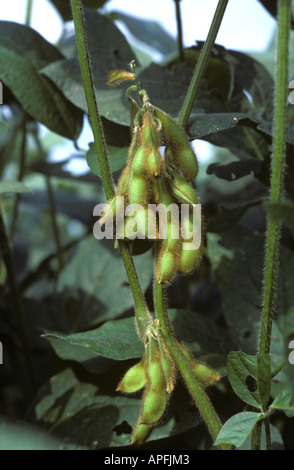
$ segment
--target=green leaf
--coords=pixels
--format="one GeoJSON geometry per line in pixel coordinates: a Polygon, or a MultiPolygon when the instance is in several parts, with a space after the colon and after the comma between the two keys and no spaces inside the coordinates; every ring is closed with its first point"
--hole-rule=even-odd
{"type": "Polygon", "coordinates": [[[0,182],[0,194],[11,193],[31,193],[32,191],[23,183],[18,181],[10,180],[5,180],[0,182]]]}
{"type": "Polygon", "coordinates": [[[257,422],[264,416],[260,413],[250,412],[241,412],[233,416],[224,424],[219,433],[214,443],[216,445],[224,443],[231,444],[237,447],[240,447],[257,422]]]}
{"type": "Polygon", "coordinates": [[[52,62],[62,60],[63,56],[58,50],[34,30],[24,25],[6,21],[2,21],[0,27],[0,80],[9,88],[28,114],[55,132],[70,139],[76,140],[81,131],[83,122],[83,114],[71,103],[65,97],[47,78],[40,74],[39,70],[52,62]]]}
{"type": "Polygon", "coordinates": [[[250,356],[240,351],[231,351],[228,356],[227,361],[227,368],[228,378],[233,389],[238,396],[246,403],[255,407],[260,408],[260,400],[259,393],[257,389],[257,363],[256,356],[250,356]],[[250,388],[249,379],[253,382],[250,388]]]}
{"type": "MultiPolygon", "coordinates": [[[[134,426],[140,414],[141,398],[126,397],[112,391],[109,395],[95,385],[77,377],[71,369],[67,369],[54,376],[50,380],[39,392],[34,408],[29,417],[31,421],[35,421],[45,429],[49,429],[52,436],[58,436],[64,447],[83,449],[98,449],[129,446],[132,427],[134,426]]],[[[156,428],[149,439],[151,440],[162,439],[196,427],[201,423],[201,418],[192,410],[187,395],[178,402],[171,397],[168,410],[165,417],[165,422],[156,428]]],[[[105,377],[106,381],[113,380],[113,373],[105,377]]],[[[121,380],[117,376],[117,381],[121,380]]]]}
{"type": "Polygon", "coordinates": [[[291,406],[290,404],[292,397],[292,390],[288,388],[283,389],[285,390],[281,390],[281,392],[277,395],[273,401],[270,406],[270,409],[274,410],[279,409],[285,411],[288,417],[289,416],[294,416],[294,406],[291,406]]]}
{"type": "Polygon", "coordinates": [[[229,353],[227,361],[227,370],[229,380],[236,394],[246,403],[261,409],[262,410],[266,410],[271,391],[271,358],[269,354],[265,355],[250,356],[240,351],[236,352],[231,352],[229,353]]]}
{"type": "MultiPolygon", "coordinates": [[[[124,266],[119,251],[113,249],[114,240],[96,240],[92,234],[81,242],[77,251],[73,258],[69,261],[59,276],[57,287],[59,292],[69,289],[77,292],[81,291],[84,295],[83,303],[81,306],[81,316],[94,304],[99,312],[99,322],[116,317],[128,309],[133,307],[133,299],[124,266]]],[[[143,291],[147,288],[151,280],[153,271],[153,258],[149,252],[135,259],[135,264],[143,291]]]]}
{"type": "MultiPolygon", "coordinates": [[[[111,172],[115,172],[122,169],[126,164],[127,155],[128,149],[127,147],[117,147],[108,145],[107,148],[109,157],[111,172]]],[[[89,146],[90,148],[86,155],[87,162],[89,167],[94,175],[101,177],[101,174],[98,162],[95,143],[90,142],[89,146]]]]}
{"type": "Polygon", "coordinates": [[[107,322],[99,328],[93,330],[67,335],[55,333],[48,333],[44,335],[51,344],[59,356],[64,359],[74,359],[83,362],[84,358],[80,357],[80,352],[87,349],[95,354],[91,357],[100,356],[117,360],[124,360],[132,358],[138,358],[142,356],[144,349],[142,342],[138,340],[133,317],[125,319],[107,322]],[[70,345],[82,347],[75,349],[70,345]]]}
{"type": "Polygon", "coordinates": [[[125,24],[133,36],[141,41],[146,43],[148,47],[152,47],[160,52],[165,55],[173,53],[177,50],[177,44],[174,38],[156,21],[151,20],[147,19],[137,18],[133,16],[127,15],[120,11],[116,11],[112,13],[116,20],[119,20],[125,24]]]}

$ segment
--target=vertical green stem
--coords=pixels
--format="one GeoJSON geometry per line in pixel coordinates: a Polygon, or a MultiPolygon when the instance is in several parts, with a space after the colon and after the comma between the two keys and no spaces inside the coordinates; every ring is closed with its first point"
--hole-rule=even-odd
{"type": "MultiPolygon", "coordinates": [[[[94,82],[91,69],[90,60],[86,37],[82,6],[81,0],[71,0],[72,11],[75,28],[78,52],[82,77],[83,80],[90,121],[94,137],[99,165],[106,198],[110,199],[115,193],[114,185],[107,152],[103,128],[98,108],[95,91],[94,82]]],[[[123,240],[119,240],[119,246],[121,251],[124,264],[133,295],[135,305],[137,326],[139,335],[143,340],[145,333],[145,326],[151,321],[151,317],[148,311],[142,290],[141,289],[133,261],[127,245],[123,240]]]]}
{"type": "Polygon", "coordinates": [[[183,46],[183,40],[182,23],[181,14],[180,1],[182,0],[173,0],[175,1],[176,11],[177,29],[178,33],[177,37],[178,43],[178,49],[180,62],[184,62],[185,58],[183,46]]]}
{"type": "Polygon", "coordinates": [[[31,22],[32,11],[33,7],[33,0],[27,0],[26,11],[25,24],[29,26],[31,22]]]}
{"type": "Polygon", "coordinates": [[[50,176],[46,175],[46,183],[47,191],[49,206],[49,210],[51,218],[53,233],[56,249],[58,264],[58,271],[60,272],[64,266],[63,253],[58,224],[57,219],[57,214],[54,193],[52,189],[52,184],[50,176]]]}
{"type": "MultiPolygon", "coordinates": [[[[288,79],[289,55],[290,22],[291,18],[291,0],[279,0],[278,5],[278,14],[276,56],[276,66],[273,127],[273,145],[271,173],[270,200],[272,202],[281,201],[284,183],[285,164],[287,113],[288,79]]],[[[279,265],[280,224],[276,222],[269,215],[265,249],[265,266],[263,283],[263,305],[261,319],[259,350],[259,356],[270,353],[272,322],[274,313],[277,289],[277,273],[279,265]]],[[[252,449],[260,449],[260,443],[261,425],[257,425],[252,432],[252,449]]],[[[269,445],[270,439],[270,430],[268,422],[265,421],[267,446],[269,445]]]]}
{"type": "MultiPolygon", "coordinates": [[[[22,138],[20,148],[20,159],[19,166],[18,181],[22,181],[24,174],[25,170],[26,152],[27,128],[26,130],[27,120],[25,113],[22,118],[21,126],[22,138]]],[[[20,194],[16,194],[15,199],[13,210],[12,219],[10,230],[10,240],[12,240],[15,232],[18,214],[19,205],[21,196],[20,194]]]]}
{"type": "Polygon", "coordinates": [[[178,118],[178,123],[185,127],[189,119],[195,100],[199,87],[209,60],[210,55],[222,21],[228,2],[228,0],[219,0],[211,26],[206,40],[202,50],[193,75],[188,91],[178,118]]]}
{"type": "MultiPolygon", "coordinates": [[[[291,10],[291,0],[279,0],[278,7],[278,24],[276,54],[277,59],[276,68],[274,107],[273,136],[273,146],[271,175],[270,202],[280,201],[282,195],[284,182],[286,139],[287,111],[288,81],[289,45],[291,10]]],[[[277,282],[277,274],[279,259],[280,224],[275,222],[269,215],[265,255],[264,287],[263,298],[263,307],[261,321],[259,352],[261,354],[267,354],[270,350],[270,345],[272,321],[275,305],[277,282]]]]}

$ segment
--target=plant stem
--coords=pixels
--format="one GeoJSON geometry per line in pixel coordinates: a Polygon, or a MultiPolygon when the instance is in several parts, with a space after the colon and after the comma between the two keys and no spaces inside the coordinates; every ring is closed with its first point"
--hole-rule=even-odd
{"type": "Polygon", "coordinates": [[[183,41],[182,22],[181,16],[180,1],[182,0],[173,0],[175,1],[176,11],[177,28],[178,34],[177,38],[178,40],[178,49],[180,62],[184,62],[185,60],[185,56],[183,46],[183,41]]]}
{"type": "MultiPolygon", "coordinates": [[[[88,108],[89,117],[93,133],[102,180],[106,198],[109,200],[115,193],[114,184],[110,168],[102,123],[99,112],[90,62],[90,58],[86,38],[82,6],[81,0],[71,0],[71,5],[76,35],[78,54],[80,62],[81,71],[88,108]]],[[[129,251],[128,245],[123,240],[119,240],[118,242],[135,303],[136,318],[139,336],[143,339],[145,335],[145,325],[149,324],[152,319],[148,311],[143,293],[141,289],[133,261],[129,251]]]]}
{"type": "Polygon", "coordinates": [[[64,266],[64,263],[62,246],[60,239],[60,235],[57,220],[56,204],[55,202],[54,193],[52,189],[52,185],[50,176],[46,174],[46,181],[47,193],[49,205],[49,209],[51,218],[53,234],[55,243],[58,263],[58,272],[61,272],[64,266]]]}
{"type": "MultiPolygon", "coordinates": [[[[20,126],[22,134],[22,138],[20,148],[20,159],[19,166],[18,181],[22,181],[24,174],[25,170],[26,150],[27,131],[26,127],[27,123],[27,119],[25,114],[23,114],[22,121],[20,126]]],[[[18,214],[19,205],[21,196],[20,194],[16,194],[15,199],[13,210],[12,219],[10,230],[10,240],[12,240],[15,232],[18,214]]]]}
{"type": "Polygon", "coordinates": [[[5,225],[4,218],[3,219],[1,200],[0,203],[0,245],[4,264],[6,268],[8,282],[10,290],[11,299],[13,304],[16,316],[16,324],[18,328],[21,343],[23,350],[24,358],[26,363],[28,376],[29,380],[25,379],[21,366],[18,371],[21,375],[20,379],[22,383],[24,396],[27,401],[32,397],[32,391],[35,385],[34,373],[30,351],[30,347],[25,325],[24,313],[17,281],[13,260],[11,248],[5,225]]]}
{"type": "MultiPolygon", "coordinates": [[[[289,54],[290,23],[291,17],[291,0],[279,0],[278,5],[278,14],[276,54],[276,67],[273,126],[273,145],[271,173],[270,200],[272,202],[280,201],[282,196],[284,184],[286,140],[287,112],[288,80],[289,54]]],[[[263,297],[259,346],[259,350],[258,354],[262,355],[270,353],[272,322],[275,309],[275,305],[277,290],[277,274],[279,266],[280,228],[280,223],[275,222],[269,214],[265,250],[265,266],[263,284],[263,297]]],[[[252,433],[252,449],[260,449],[260,443],[261,425],[256,425],[252,433]]],[[[266,427],[266,438],[268,447],[270,440],[270,429],[268,423],[265,423],[266,427]]]]}
{"type": "Polygon", "coordinates": [[[179,124],[185,127],[189,119],[195,100],[200,84],[210,57],[211,52],[221,24],[228,2],[228,0],[219,0],[211,26],[206,40],[195,68],[193,76],[185,99],[182,108],[178,117],[179,124]]]}
{"type": "MultiPolygon", "coordinates": [[[[215,440],[221,428],[221,423],[208,397],[203,389],[198,382],[191,366],[188,360],[181,350],[173,334],[164,299],[162,285],[155,282],[154,287],[154,301],[156,313],[158,319],[161,332],[164,342],[175,362],[195,403],[204,420],[213,439],[215,440]]],[[[230,446],[220,445],[219,448],[224,450],[230,448],[230,446]]]]}
{"type": "MultiPolygon", "coordinates": [[[[280,201],[282,195],[284,182],[286,139],[287,113],[288,79],[289,47],[290,24],[291,14],[291,0],[279,0],[278,7],[278,25],[276,54],[277,58],[276,69],[276,81],[274,104],[273,141],[273,146],[271,176],[270,199],[271,202],[280,201]]],[[[275,222],[269,215],[266,243],[265,260],[263,304],[261,322],[259,354],[268,354],[270,350],[272,320],[275,304],[277,285],[277,274],[279,259],[280,224],[275,222]]]]}
{"type": "Polygon", "coordinates": [[[29,26],[31,22],[32,10],[33,4],[33,0],[27,0],[26,11],[25,23],[28,27],[29,26]]]}

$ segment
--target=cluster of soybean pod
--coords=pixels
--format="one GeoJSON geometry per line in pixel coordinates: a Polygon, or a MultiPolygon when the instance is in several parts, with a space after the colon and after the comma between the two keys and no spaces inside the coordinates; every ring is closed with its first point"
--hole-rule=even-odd
{"type": "MultiPolygon", "coordinates": [[[[189,233],[193,232],[192,208],[199,202],[197,193],[190,183],[198,174],[198,163],[194,152],[182,127],[172,118],[162,110],[152,105],[147,96],[141,108],[129,97],[135,116],[132,123],[132,138],[128,153],[126,166],[119,179],[116,194],[108,203],[100,220],[100,224],[106,226],[116,218],[116,238],[129,240],[130,244],[136,242],[142,245],[142,252],[150,249],[153,243],[157,244],[155,268],[155,282],[164,285],[170,284],[176,275],[192,273],[201,258],[201,249],[198,244],[188,250],[182,249],[183,237],[179,231],[179,224],[174,221],[171,213],[167,211],[164,237],[162,237],[156,215],[147,209],[150,204],[162,204],[165,208],[175,203],[181,211],[181,204],[190,205],[191,211],[186,212],[181,224],[181,231],[186,226],[189,233]],[[136,207],[135,223],[137,239],[132,239],[134,214],[125,215],[125,209],[129,204],[136,207]],[[163,159],[160,148],[164,142],[165,152],[163,159]],[[121,216],[122,223],[117,223],[121,216]]],[[[118,385],[117,390],[127,394],[132,394],[144,389],[140,413],[131,437],[131,443],[141,445],[150,435],[154,427],[163,418],[167,406],[168,398],[174,387],[176,375],[176,367],[161,337],[157,319],[147,328],[144,354],[141,361],[128,370],[118,385]]],[[[206,388],[220,378],[219,373],[205,364],[195,360],[184,346],[178,343],[182,350],[189,360],[200,383],[206,388]]],[[[185,240],[193,244],[195,239],[185,240]]]]}

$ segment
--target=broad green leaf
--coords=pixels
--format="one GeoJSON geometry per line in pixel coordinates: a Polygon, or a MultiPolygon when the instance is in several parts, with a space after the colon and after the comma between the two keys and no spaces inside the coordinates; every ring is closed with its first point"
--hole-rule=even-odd
{"type": "Polygon", "coordinates": [[[48,333],[44,335],[52,345],[59,356],[65,359],[73,358],[83,363],[83,358],[79,356],[81,351],[88,350],[96,355],[117,360],[124,360],[132,358],[138,358],[142,356],[144,351],[143,343],[138,338],[134,324],[134,318],[125,319],[107,322],[99,328],[84,332],[77,333],[69,335],[64,335],[56,333],[48,333]],[[74,355],[74,349],[71,345],[79,347],[74,355]]]}
{"type": "Polygon", "coordinates": [[[4,181],[0,181],[0,194],[11,193],[30,193],[31,191],[25,184],[19,181],[9,180],[2,180],[4,181]]]}
{"type": "MultiPolygon", "coordinates": [[[[114,321],[108,321],[98,328],[71,334],[61,334],[60,332],[46,331],[45,337],[50,343],[58,356],[65,360],[73,360],[80,363],[90,370],[98,371],[100,366],[103,373],[104,363],[98,364],[89,361],[102,357],[120,361],[133,358],[141,358],[143,351],[142,342],[137,335],[134,318],[127,318],[114,321]]],[[[169,313],[176,337],[186,345],[196,359],[207,363],[218,370],[221,374],[225,373],[225,363],[227,354],[234,345],[224,331],[212,321],[194,312],[176,309],[171,309],[169,313]],[[214,346],[213,352],[210,347],[213,342],[214,346]]]]}
{"type": "MultiPolygon", "coordinates": [[[[77,251],[73,257],[68,263],[59,276],[57,287],[59,292],[69,289],[83,293],[83,304],[81,307],[81,314],[91,308],[92,304],[96,305],[98,318],[101,322],[115,317],[121,314],[126,310],[133,307],[133,300],[128,280],[119,251],[113,249],[114,240],[98,240],[92,235],[82,241],[77,251]]],[[[142,288],[145,291],[151,281],[153,269],[153,259],[150,252],[136,258],[135,263],[142,288]]]]}
{"type": "Polygon", "coordinates": [[[134,17],[134,16],[127,15],[121,11],[116,11],[112,14],[116,20],[119,20],[125,24],[134,37],[145,43],[150,47],[152,47],[160,52],[164,55],[174,53],[177,49],[177,44],[175,39],[156,21],[134,17]]]}
{"type": "Polygon", "coordinates": [[[83,115],[72,102],[68,101],[60,91],[50,80],[39,73],[40,69],[55,61],[63,60],[63,56],[58,49],[48,42],[34,30],[24,25],[6,21],[2,21],[0,25],[0,78],[10,89],[28,114],[51,130],[70,139],[76,140],[81,131],[83,122],[83,115]]]}
{"type": "Polygon", "coordinates": [[[261,409],[262,410],[266,410],[271,391],[271,359],[270,355],[264,355],[250,356],[240,351],[236,352],[233,351],[229,353],[227,360],[227,370],[229,380],[236,394],[246,403],[261,409]]]}
{"type": "MultiPolygon", "coordinates": [[[[126,164],[127,154],[128,148],[124,148],[112,146],[108,146],[108,152],[110,164],[111,172],[115,172],[122,169],[126,164]]],[[[86,155],[87,162],[89,167],[94,175],[101,177],[101,174],[98,162],[95,143],[89,143],[90,148],[86,155]]]]}
{"type": "MultiPolygon", "coordinates": [[[[30,420],[35,421],[44,428],[50,430],[53,437],[58,436],[65,447],[81,449],[101,449],[111,447],[120,447],[129,446],[132,428],[135,424],[140,413],[141,399],[137,397],[126,397],[112,391],[110,395],[104,392],[98,387],[77,377],[71,369],[67,369],[54,376],[50,380],[40,391],[34,409],[30,415],[30,420]]],[[[164,423],[157,427],[149,438],[150,441],[160,439],[186,431],[200,424],[202,419],[191,408],[187,395],[185,399],[178,401],[171,399],[164,423]]]]}
{"type": "Polygon", "coordinates": [[[292,392],[293,391],[288,388],[286,388],[280,392],[275,398],[271,404],[270,409],[274,410],[279,409],[284,411],[287,415],[288,416],[294,416],[294,406],[291,406],[290,404],[292,397],[292,392]]]}
{"type": "Polygon", "coordinates": [[[238,396],[246,403],[255,407],[260,408],[260,399],[257,387],[257,363],[256,356],[250,356],[240,351],[233,351],[229,353],[227,360],[227,370],[228,378],[233,389],[238,396]],[[253,384],[252,389],[245,383],[249,383],[248,378],[252,379],[253,384]]]}
{"type": "Polygon", "coordinates": [[[250,412],[242,412],[236,414],[229,419],[223,426],[220,431],[214,443],[216,445],[224,443],[231,444],[237,447],[240,447],[257,422],[264,416],[260,413],[250,412]]]}

